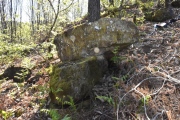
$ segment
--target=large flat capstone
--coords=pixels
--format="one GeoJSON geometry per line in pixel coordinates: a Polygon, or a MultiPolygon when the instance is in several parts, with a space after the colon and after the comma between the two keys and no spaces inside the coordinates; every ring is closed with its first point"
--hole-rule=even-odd
{"type": "Polygon", "coordinates": [[[119,47],[119,49],[123,49],[125,45],[126,46],[130,45],[135,42],[139,40],[139,36],[137,28],[134,23],[127,21],[120,20],[119,18],[101,18],[101,19],[95,22],[89,23],[77,26],[70,30],[68,30],[61,34],[59,34],[55,37],[54,42],[56,46],[58,52],[59,58],[60,56],[61,61],[65,61],[78,60],[84,57],[97,55],[101,55],[102,54],[106,51],[113,50],[115,45],[119,47]]]}

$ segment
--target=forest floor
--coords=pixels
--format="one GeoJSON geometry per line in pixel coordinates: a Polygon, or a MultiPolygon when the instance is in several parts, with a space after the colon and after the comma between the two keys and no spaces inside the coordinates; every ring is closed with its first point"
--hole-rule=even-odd
{"type": "Polygon", "coordinates": [[[101,85],[95,86],[92,93],[92,96],[96,96],[91,101],[89,108],[92,110],[86,109],[81,109],[78,119],[97,120],[112,120],[116,119],[129,120],[149,120],[147,119],[157,120],[161,119],[166,120],[180,120],[180,39],[180,22],[175,22],[172,26],[160,31],[156,31],[154,34],[150,34],[153,32],[153,22],[146,22],[146,23],[138,27],[140,32],[140,42],[134,44],[127,49],[124,50],[119,53],[120,58],[122,59],[121,62],[117,63],[117,67],[112,69],[109,75],[104,77],[101,85]]]}
{"type": "MultiPolygon", "coordinates": [[[[166,29],[157,31],[151,35],[154,23],[150,22],[146,22],[142,25],[138,27],[140,35],[140,41],[132,45],[128,48],[120,52],[118,56],[120,57],[121,61],[115,61],[117,66],[110,69],[109,73],[106,74],[102,80],[102,84],[96,85],[93,89],[91,95],[77,104],[75,110],[70,107],[62,108],[51,108],[49,94],[49,75],[48,71],[49,63],[54,64],[60,60],[58,59],[54,59],[47,62],[40,55],[36,54],[30,55],[31,61],[36,63],[36,67],[32,69],[31,77],[26,81],[22,83],[14,83],[13,80],[0,80],[0,119],[15,120],[51,120],[52,114],[47,114],[49,110],[55,109],[60,114],[61,118],[68,119],[68,116],[75,120],[112,120],[116,119],[129,120],[146,120],[150,119],[176,120],[180,120],[180,38],[180,22],[178,21],[166,29]]],[[[4,69],[4,65],[0,65],[0,69],[4,69]]],[[[16,61],[17,62],[17,66],[20,61],[16,61]]]]}

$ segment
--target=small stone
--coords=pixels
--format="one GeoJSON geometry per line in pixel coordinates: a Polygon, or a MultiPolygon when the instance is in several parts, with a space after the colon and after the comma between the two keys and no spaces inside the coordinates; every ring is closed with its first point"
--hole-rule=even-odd
{"type": "Polygon", "coordinates": [[[71,41],[74,43],[76,38],[73,34],[72,36],[70,36],[71,41]]]}
{"type": "Polygon", "coordinates": [[[95,47],[94,50],[95,53],[99,53],[100,51],[101,50],[97,47],[95,47]]]}
{"type": "Polygon", "coordinates": [[[101,29],[97,26],[95,26],[95,30],[98,30],[101,29]]]}

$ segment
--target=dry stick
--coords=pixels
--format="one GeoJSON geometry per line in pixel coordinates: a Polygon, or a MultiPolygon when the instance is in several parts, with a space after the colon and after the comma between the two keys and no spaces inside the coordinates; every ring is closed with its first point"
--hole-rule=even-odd
{"type": "Polygon", "coordinates": [[[148,94],[151,96],[156,94],[160,92],[159,91],[163,88],[165,83],[167,79],[164,79],[164,81],[162,85],[159,89],[154,92],[156,93],[148,94]]]}
{"type": "MultiPolygon", "coordinates": [[[[180,80],[177,79],[171,76],[168,72],[169,71],[167,71],[162,68],[158,66],[149,66],[151,65],[148,66],[149,68],[154,67],[159,68],[157,69],[164,71],[162,72],[158,71],[156,72],[152,72],[153,74],[154,75],[158,77],[159,75],[159,74],[165,78],[169,78],[167,80],[171,82],[175,82],[176,84],[180,84],[180,80]]],[[[179,72],[178,70],[177,72],[179,72]]]]}
{"type": "MultiPolygon", "coordinates": [[[[117,116],[117,120],[118,120],[119,116],[118,116],[120,104],[126,95],[133,91],[135,91],[139,93],[140,93],[140,92],[136,90],[144,81],[151,79],[156,79],[154,78],[159,79],[163,79],[165,83],[165,81],[166,79],[162,77],[151,77],[147,78],[143,80],[139,83],[133,88],[126,93],[126,94],[122,96],[124,97],[119,98],[119,101],[118,106],[116,112],[117,116]]],[[[145,107],[145,114],[148,120],[150,120],[147,114],[146,109],[145,107]]],[[[145,98],[144,94],[141,93],[141,94],[144,98],[144,105],[145,103],[145,98]]],[[[159,88],[162,89],[162,88],[163,87],[159,88]]],[[[157,91],[156,94],[158,93],[157,91]]],[[[164,85],[164,84],[163,83],[163,85],[164,85]]],[[[159,91],[160,91],[160,90],[159,89],[159,91]]]]}
{"type": "Polygon", "coordinates": [[[135,78],[133,77],[139,75],[139,74],[140,72],[146,68],[147,67],[143,67],[138,71],[139,73],[137,74],[132,75],[132,77],[131,77],[127,80],[127,84],[132,78],[135,78]]]}
{"type": "Polygon", "coordinates": [[[150,120],[150,119],[147,114],[146,101],[145,95],[139,91],[135,89],[134,91],[142,95],[143,97],[144,106],[145,114],[147,119],[150,120]]]}
{"type": "Polygon", "coordinates": [[[180,84],[180,80],[176,79],[177,78],[172,77],[169,75],[167,75],[168,81],[174,82],[178,84],[180,84]]]}
{"type": "Polygon", "coordinates": [[[113,120],[113,118],[105,114],[100,111],[94,111],[97,113],[101,115],[103,115],[113,120]]]}
{"type": "Polygon", "coordinates": [[[44,39],[43,41],[47,41],[45,40],[48,39],[50,36],[51,32],[53,29],[55,25],[60,12],[62,12],[66,10],[72,5],[73,5],[74,1],[75,0],[71,0],[73,1],[68,5],[69,6],[64,9],[60,11],[59,9],[60,1],[61,0],[58,0],[57,12],[55,12],[55,10],[50,0],[48,0],[54,12],[55,16],[55,18],[52,25],[51,26],[48,33],[44,39]]]}
{"type": "MultiPolygon", "coordinates": [[[[146,98],[145,98],[144,94],[139,91],[135,89],[135,91],[143,96],[144,107],[145,113],[146,116],[148,120],[150,120],[150,119],[147,114],[146,102],[146,98]]],[[[148,94],[151,96],[157,94],[164,86],[166,80],[164,80],[163,85],[159,88],[160,89],[155,92],[156,93],[148,94]]],[[[159,114],[159,113],[155,116],[156,118],[159,114]]],[[[154,118],[152,119],[154,120],[154,118]]],[[[163,111],[164,111],[164,110],[163,109],[163,111]]]]}
{"type": "MultiPolygon", "coordinates": [[[[144,94],[139,91],[135,89],[136,93],[137,92],[143,96],[144,108],[145,114],[148,120],[150,120],[150,119],[147,114],[146,103],[146,99],[144,95],[144,94]]],[[[150,96],[155,95],[158,93],[159,93],[159,92],[164,86],[166,79],[164,79],[164,81],[162,85],[155,93],[149,94],[150,96]]],[[[155,117],[159,115],[159,112],[158,114],[151,120],[155,120],[155,117]]],[[[164,111],[163,109],[162,113],[164,111]]]]}
{"type": "MultiPolygon", "coordinates": [[[[118,120],[119,116],[118,117],[119,110],[120,109],[118,109],[121,102],[119,102],[116,112],[117,116],[117,120],[118,120]]],[[[122,97],[120,101],[129,93],[133,91],[134,90],[131,90],[129,91],[122,97]]],[[[128,82],[135,76],[140,74],[135,74],[131,77],[129,77],[131,78],[126,81],[128,82]]],[[[140,72],[146,68],[144,67],[143,67],[138,71],[140,72]]]]}
{"type": "MultiPolygon", "coordinates": [[[[163,71],[164,72],[156,72],[154,73],[159,73],[165,77],[160,77],[156,75],[158,74],[153,74],[157,76],[158,77],[153,77],[147,78],[143,80],[139,83],[132,89],[125,94],[122,98],[118,98],[120,99],[120,101],[117,108],[116,112],[117,116],[117,120],[118,120],[119,116],[118,117],[120,103],[121,103],[124,97],[128,94],[133,91],[135,91],[143,96],[144,102],[144,104],[145,114],[148,120],[150,120],[150,118],[148,117],[146,108],[145,103],[145,98],[144,94],[137,90],[137,86],[138,88],[144,81],[155,78],[158,79],[162,79],[164,80],[163,85],[154,93],[148,95],[154,95],[156,94],[164,87],[165,81],[176,82],[176,83],[180,83],[180,80],[177,79],[172,77],[173,76],[170,76],[166,70],[164,70],[161,68],[157,66],[153,66],[156,67],[163,71]],[[166,79],[167,78],[169,79],[166,79]]],[[[136,75],[133,75],[128,81],[134,77],[136,75]]],[[[158,114],[152,119],[154,119],[160,114],[158,114]]],[[[141,71],[146,67],[144,67],[139,71],[141,71]]],[[[162,112],[161,115],[163,112],[162,110],[162,112]]],[[[178,70],[177,72],[179,72],[178,70]]]]}
{"type": "MultiPolygon", "coordinates": [[[[165,60],[170,54],[171,53],[167,53],[164,59],[165,60]]],[[[167,61],[167,60],[166,59],[166,61],[167,61]]]]}
{"type": "Polygon", "coordinates": [[[129,112],[128,112],[134,119],[135,120],[136,120],[135,116],[133,115],[129,112]]]}
{"type": "Polygon", "coordinates": [[[156,120],[156,118],[160,115],[162,115],[165,111],[166,110],[162,110],[160,114],[159,112],[152,120],[156,120]]]}
{"type": "Polygon", "coordinates": [[[178,70],[174,72],[170,75],[172,75],[176,74],[180,72],[180,70],[178,70]]]}
{"type": "MultiPolygon", "coordinates": [[[[149,95],[154,95],[156,94],[164,87],[165,81],[176,82],[178,84],[180,84],[180,80],[177,79],[171,76],[172,74],[171,75],[168,73],[169,72],[157,66],[152,66],[155,67],[160,68],[158,69],[164,71],[162,72],[158,71],[153,73],[157,73],[163,75],[163,77],[161,77],[156,74],[153,74],[158,77],[153,77],[147,78],[143,80],[132,89],[127,92],[122,98],[119,98],[119,102],[116,112],[117,116],[117,120],[118,120],[119,116],[119,114],[118,116],[120,104],[125,96],[130,93],[130,92],[135,91],[142,95],[144,100],[144,104],[145,114],[148,120],[150,120],[150,119],[147,114],[145,103],[145,98],[144,94],[140,92],[137,90],[135,89],[138,87],[145,81],[151,79],[155,78],[158,79],[162,79],[164,80],[163,85],[158,89],[160,90],[158,90],[154,93],[153,93],[149,95]]],[[[128,81],[130,81],[133,77],[137,75],[138,74],[134,74],[128,81]]],[[[144,68],[141,68],[139,72],[145,69],[147,67],[142,67],[144,68]]],[[[154,119],[161,113],[159,113],[152,119],[154,119]]],[[[180,70],[179,70],[174,73],[173,74],[180,72],[180,70]]],[[[163,114],[164,111],[163,110],[161,114],[163,114]]],[[[148,67],[150,67],[149,65],[148,67]]]]}
{"type": "MultiPolygon", "coordinates": [[[[158,71],[154,73],[158,73],[162,75],[166,78],[169,78],[167,80],[171,82],[175,82],[176,84],[180,84],[180,80],[177,79],[171,76],[168,72],[168,71],[165,70],[160,67],[156,66],[153,66],[158,68],[163,71],[165,72],[160,72],[158,71]]],[[[155,74],[154,74],[154,75],[158,76],[155,74]]]]}

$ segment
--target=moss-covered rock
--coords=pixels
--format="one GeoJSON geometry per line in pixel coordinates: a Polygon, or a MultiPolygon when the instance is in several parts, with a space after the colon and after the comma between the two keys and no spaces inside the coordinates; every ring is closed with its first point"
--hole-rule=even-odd
{"type": "Polygon", "coordinates": [[[76,101],[80,100],[88,94],[94,86],[96,84],[102,79],[104,73],[108,68],[108,64],[107,60],[110,60],[114,54],[110,54],[116,47],[120,50],[128,46],[137,41],[138,41],[139,37],[138,30],[134,23],[121,20],[117,18],[103,18],[98,21],[77,26],[64,32],[64,33],[60,34],[55,37],[54,42],[58,51],[58,54],[63,63],[53,66],[51,75],[50,84],[51,91],[50,94],[51,99],[54,103],[58,103],[57,98],[63,101],[68,100],[68,96],[70,96],[76,101]]]}
{"type": "Polygon", "coordinates": [[[91,56],[101,55],[102,54],[106,51],[113,50],[115,45],[117,45],[121,50],[121,46],[122,44],[124,49],[124,44],[129,45],[139,40],[139,37],[138,30],[134,23],[127,21],[123,21],[118,18],[101,18],[101,19],[95,22],[85,24],[75,27],[74,29],[68,30],[63,33],[56,36],[54,40],[58,53],[59,56],[62,61],[65,61],[78,60],[84,57],[91,56]],[[97,51],[96,47],[97,48],[99,49],[97,51]]]}
{"type": "Polygon", "coordinates": [[[145,19],[149,21],[160,22],[161,22],[165,21],[174,17],[173,11],[168,8],[162,8],[160,9],[155,9],[147,10],[143,11],[145,16],[145,19]]]}
{"type": "Polygon", "coordinates": [[[73,62],[67,62],[63,63],[53,66],[51,76],[50,83],[50,87],[51,91],[50,95],[52,102],[57,103],[56,97],[57,97],[62,100],[68,100],[68,96],[70,96],[76,101],[80,100],[87,95],[91,90],[94,85],[98,83],[98,81],[102,79],[103,74],[107,69],[107,61],[102,57],[96,57],[93,56],[83,59],[73,62]]]}

